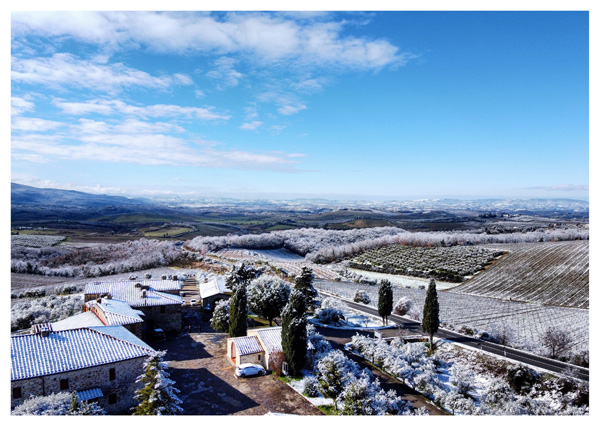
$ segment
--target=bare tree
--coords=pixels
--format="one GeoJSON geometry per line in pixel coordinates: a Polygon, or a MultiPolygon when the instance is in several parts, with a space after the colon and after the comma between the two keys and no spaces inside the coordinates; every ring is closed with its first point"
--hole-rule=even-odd
{"type": "Polygon", "coordinates": [[[549,327],[544,334],[542,338],[542,345],[548,349],[549,354],[551,358],[555,359],[565,355],[570,349],[573,343],[572,337],[566,332],[555,327],[549,327]]]}

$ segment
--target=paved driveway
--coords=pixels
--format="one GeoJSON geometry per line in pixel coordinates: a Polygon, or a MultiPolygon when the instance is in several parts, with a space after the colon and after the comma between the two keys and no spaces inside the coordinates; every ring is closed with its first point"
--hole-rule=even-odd
{"type": "Polygon", "coordinates": [[[158,349],[167,349],[166,360],[170,361],[170,377],[176,381],[175,387],[182,391],[179,395],[183,402],[184,415],[263,415],[269,412],[305,415],[323,415],[320,411],[287,385],[271,374],[262,377],[238,378],[233,375],[234,370],[226,358],[226,334],[214,332],[206,322],[198,321],[197,317],[188,316],[183,320],[193,323],[191,333],[183,333],[179,336],[153,345],[158,349]]]}

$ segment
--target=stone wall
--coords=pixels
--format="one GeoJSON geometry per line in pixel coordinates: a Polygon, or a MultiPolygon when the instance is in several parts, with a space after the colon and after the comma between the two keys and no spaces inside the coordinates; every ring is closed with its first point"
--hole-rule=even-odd
{"type": "Polygon", "coordinates": [[[30,397],[47,396],[53,393],[81,391],[96,388],[102,389],[103,397],[97,400],[98,404],[106,410],[107,414],[130,414],[130,408],[138,404],[133,395],[139,386],[136,382],[137,377],[143,373],[143,364],[146,358],[140,357],[129,360],[57,374],[23,380],[11,381],[11,385],[13,392],[16,387],[21,387],[21,398],[15,399],[11,397],[11,409],[20,404],[30,397]],[[69,380],[67,389],[61,389],[61,382],[64,378],[69,380]],[[113,367],[115,371],[115,379],[110,381],[110,371],[113,367]],[[110,395],[116,396],[116,402],[108,401],[114,397],[110,395]]]}
{"type": "Polygon", "coordinates": [[[144,318],[146,337],[150,331],[155,328],[161,328],[167,333],[179,333],[181,330],[181,305],[166,305],[161,306],[137,307],[134,308],[144,313],[144,318]]]}

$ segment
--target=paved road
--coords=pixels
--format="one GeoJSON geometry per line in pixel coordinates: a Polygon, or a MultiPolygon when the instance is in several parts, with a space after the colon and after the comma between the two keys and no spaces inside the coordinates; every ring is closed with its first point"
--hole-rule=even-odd
{"type": "MultiPolygon", "coordinates": [[[[576,371],[577,378],[587,381],[589,381],[589,369],[565,363],[548,358],[517,350],[501,345],[488,342],[449,331],[440,329],[435,335],[437,338],[444,339],[490,353],[503,356],[509,359],[553,372],[560,373],[569,367],[576,371]]],[[[406,330],[419,334],[424,334],[419,322],[395,315],[390,315],[389,320],[406,330]]],[[[356,303],[345,299],[341,299],[349,306],[354,309],[370,314],[378,316],[377,309],[361,303],[356,303]]],[[[321,292],[329,296],[338,297],[332,294],[321,292]]],[[[384,337],[387,337],[384,331],[384,337]]]]}

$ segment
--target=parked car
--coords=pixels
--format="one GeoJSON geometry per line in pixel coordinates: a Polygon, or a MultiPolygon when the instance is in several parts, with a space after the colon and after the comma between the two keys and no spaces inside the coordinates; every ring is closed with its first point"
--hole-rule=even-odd
{"type": "Polygon", "coordinates": [[[132,280],[137,280],[137,275],[133,274],[129,276],[129,279],[132,280]]]}
{"type": "Polygon", "coordinates": [[[191,299],[190,300],[190,305],[196,305],[198,303],[197,299],[193,299],[195,298],[191,299]]]}
{"type": "Polygon", "coordinates": [[[180,291],[180,296],[182,296],[182,297],[186,296],[186,293],[184,291],[180,291]]]}
{"type": "Polygon", "coordinates": [[[247,364],[242,364],[236,368],[234,374],[238,377],[246,377],[259,375],[261,376],[266,374],[265,369],[261,365],[255,364],[245,363],[247,364]]]}
{"type": "Polygon", "coordinates": [[[161,341],[166,340],[166,336],[164,331],[162,330],[163,329],[157,328],[152,331],[152,338],[155,340],[159,340],[161,341]]]}

